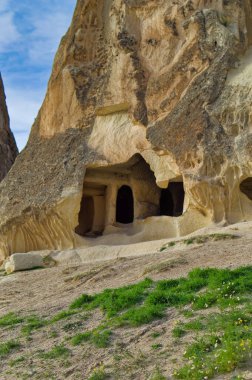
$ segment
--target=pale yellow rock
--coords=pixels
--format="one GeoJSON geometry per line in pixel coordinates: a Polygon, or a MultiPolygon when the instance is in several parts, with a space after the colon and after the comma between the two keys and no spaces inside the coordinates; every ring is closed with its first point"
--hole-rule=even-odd
{"type": "MultiPolygon", "coordinates": [[[[10,129],[10,123],[6,101],[5,93],[2,78],[0,72],[0,180],[1,182],[10,169],[14,162],[18,153],[18,151],[14,137],[10,129]]],[[[1,197],[0,200],[1,202],[1,197]]]]}
{"type": "Polygon", "coordinates": [[[18,271],[31,270],[31,269],[44,267],[43,259],[41,255],[37,253],[16,253],[18,254],[13,254],[5,263],[4,267],[7,274],[10,274],[18,271]]]}

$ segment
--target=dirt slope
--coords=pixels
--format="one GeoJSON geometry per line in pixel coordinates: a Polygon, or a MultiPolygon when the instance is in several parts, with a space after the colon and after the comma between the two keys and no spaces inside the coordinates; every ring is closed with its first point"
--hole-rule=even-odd
{"type": "MultiPolygon", "coordinates": [[[[30,316],[35,315],[42,318],[51,318],[61,311],[67,309],[72,301],[84,293],[97,293],[106,288],[115,288],[140,281],[147,277],[157,280],[174,278],[185,276],[192,268],[201,267],[235,268],[240,266],[251,265],[252,249],[251,223],[243,223],[232,227],[223,228],[221,232],[232,234],[238,238],[214,241],[210,239],[204,243],[198,244],[187,239],[182,243],[171,245],[161,252],[157,251],[152,254],[97,263],[84,264],[78,266],[62,265],[47,269],[18,273],[7,277],[1,275],[0,280],[1,295],[0,300],[0,318],[10,312],[15,312],[22,316],[30,316]]],[[[72,347],[70,352],[57,359],[41,359],[41,352],[48,352],[56,345],[65,344],[74,333],[97,327],[102,319],[102,313],[96,312],[90,316],[71,316],[52,325],[36,330],[30,335],[21,335],[21,349],[2,361],[0,380],[29,379],[89,379],[93,370],[102,363],[113,372],[112,379],[151,379],[156,367],[160,368],[168,379],[172,378],[172,372],[183,356],[184,344],[191,339],[190,333],[182,344],[172,336],[172,330],[178,321],[186,320],[179,310],[172,308],[167,311],[165,318],[137,328],[117,329],[110,348],[96,348],[88,344],[72,347]]],[[[0,329],[0,343],[12,339],[17,339],[21,331],[19,325],[0,329]]],[[[252,373],[248,369],[244,375],[246,379],[252,379],[252,373]]],[[[222,379],[232,379],[234,374],[225,377],[223,374],[222,379]]]]}

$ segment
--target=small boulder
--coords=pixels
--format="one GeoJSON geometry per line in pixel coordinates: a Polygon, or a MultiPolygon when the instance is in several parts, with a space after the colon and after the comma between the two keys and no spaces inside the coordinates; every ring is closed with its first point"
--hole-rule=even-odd
{"type": "Polygon", "coordinates": [[[36,253],[17,253],[10,256],[10,257],[5,263],[4,267],[7,274],[10,274],[14,272],[28,270],[45,266],[44,263],[43,258],[40,254],[36,253]]]}

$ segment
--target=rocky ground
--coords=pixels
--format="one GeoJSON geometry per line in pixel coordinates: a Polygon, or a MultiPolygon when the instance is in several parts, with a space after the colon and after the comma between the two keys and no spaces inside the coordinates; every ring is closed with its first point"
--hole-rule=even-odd
{"type": "MultiPolygon", "coordinates": [[[[136,327],[128,326],[114,328],[107,344],[94,344],[90,341],[85,341],[75,345],[72,341],[73,337],[86,331],[92,331],[104,322],[104,312],[98,308],[90,311],[82,310],[75,314],[68,313],[64,316],[54,318],[67,309],[73,301],[84,293],[92,294],[100,292],[107,288],[115,288],[140,282],[147,277],[156,281],[164,279],[172,279],[185,276],[194,268],[203,268],[212,267],[233,269],[242,266],[251,265],[252,250],[251,223],[240,223],[240,224],[214,231],[205,231],[207,238],[185,238],[178,242],[160,242],[160,247],[151,254],[103,261],[95,263],[60,265],[49,268],[17,273],[9,276],[0,275],[0,334],[1,380],[30,379],[86,379],[101,380],[106,378],[117,379],[161,380],[174,378],[174,371],[184,363],[183,354],[188,344],[196,338],[192,331],[182,336],[176,336],[174,329],[192,318],[205,316],[216,311],[214,307],[196,311],[190,316],[190,305],[178,308],[172,307],[167,309],[164,317],[136,327]],[[216,238],[217,232],[223,235],[216,238]]],[[[215,379],[252,379],[252,368],[247,361],[241,369],[215,379]]]]}

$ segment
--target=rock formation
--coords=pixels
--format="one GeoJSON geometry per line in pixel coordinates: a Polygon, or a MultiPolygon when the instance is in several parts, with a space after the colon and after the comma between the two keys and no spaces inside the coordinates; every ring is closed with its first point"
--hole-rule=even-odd
{"type": "Polygon", "coordinates": [[[6,273],[9,274],[19,271],[26,271],[28,270],[41,268],[45,267],[44,263],[43,258],[42,256],[36,253],[32,253],[30,252],[28,253],[23,253],[15,254],[11,255],[9,259],[5,262],[4,268],[6,273]]]}
{"type": "Polygon", "coordinates": [[[213,223],[231,223],[252,218],[251,186],[252,168],[252,46],[252,6],[250,0],[78,0],[72,23],[57,52],[45,99],[32,129],[28,145],[18,158],[4,185],[0,185],[0,255],[5,257],[14,252],[24,252],[42,249],[62,249],[83,245],[128,243],[164,237],[181,236],[213,223]]]}
{"type": "Polygon", "coordinates": [[[4,91],[4,87],[1,75],[0,73],[0,183],[8,172],[13,164],[18,153],[17,148],[14,137],[10,129],[9,117],[7,108],[6,104],[6,100],[4,91]]]}

